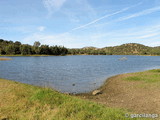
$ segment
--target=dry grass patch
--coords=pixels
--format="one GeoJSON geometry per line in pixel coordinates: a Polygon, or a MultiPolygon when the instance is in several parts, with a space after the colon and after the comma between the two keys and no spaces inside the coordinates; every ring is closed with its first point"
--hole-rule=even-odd
{"type": "Polygon", "coordinates": [[[0,57],[0,61],[13,60],[10,58],[6,58],[0,57]]]}

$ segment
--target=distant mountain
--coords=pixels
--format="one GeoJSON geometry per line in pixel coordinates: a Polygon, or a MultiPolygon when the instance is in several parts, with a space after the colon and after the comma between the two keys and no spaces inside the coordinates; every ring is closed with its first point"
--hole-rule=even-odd
{"type": "Polygon", "coordinates": [[[86,47],[80,48],[83,49],[98,49],[98,48],[91,46],[86,47]]]}
{"type": "Polygon", "coordinates": [[[122,55],[120,54],[127,55],[143,55],[150,54],[150,50],[151,52],[152,47],[149,47],[141,44],[135,43],[126,43],[128,44],[123,44],[119,46],[109,47],[101,48],[107,53],[109,53],[117,55],[122,55]]]}
{"type": "Polygon", "coordinates": [[[136,43],[126,43],[128,44],[123,44],[118,46],[108,47],[101,48],[91,47],[86,47],[79,49],[69,49],[69,53],[72,54],[82,54],[97,55],[160,55],[160,46],[156,47],[151,47],[136,43]]]}

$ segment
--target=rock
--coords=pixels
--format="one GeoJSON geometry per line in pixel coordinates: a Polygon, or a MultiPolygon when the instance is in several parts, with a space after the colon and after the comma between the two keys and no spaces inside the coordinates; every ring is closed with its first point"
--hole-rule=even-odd
{"type": "Polygon", "coordinates": [[[67,92],[63,92],[65,93],[64,94],[69,95],[71,94],[67,92]]]}
{"type": "Polygon", "coordinates": [[[93,94],[94,96],[102,93],[102,91],[100,90],[95,90],[92,92],[92,96],[93,94]]]}
{"type": "Polygon", "coordinates": [[[123,58],[120,58],[118,59],[123,61],[128,59],[125,57],[121,57],[123,58]]]}

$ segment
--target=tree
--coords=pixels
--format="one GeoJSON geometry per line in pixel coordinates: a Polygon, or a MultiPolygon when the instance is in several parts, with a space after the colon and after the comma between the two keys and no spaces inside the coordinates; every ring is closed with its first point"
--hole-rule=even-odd
{"type": "Polygon", "coordinates": [[[20,48],[21,44],[21,42],[17,41],[14,43],[15,47],[15,54],[21,54],[20,48]]]}
{"type": "Polygon", "coordinates": [[[22,45],[21,44],[20,49],[22,55],[32,54],[32,49],[30,45],[22,45]]]}
{"type": "Polygon", "coordinates": [[[0,50],[0,55],[5,55],[6,54],[5,49],[4,51],[1,47],[0,50]]]}
{"type": "Polygon", "coordinates": [[[41,43],[39,41],[35,41],[33,46],[36,47],[40,47],[41,43]]]}
{"type": "Polygon", "coordinates": [[[14,51],[16,51],[15,46],[14,44],[9,44],[8,47],[7,45],[5,50],[7,55],[8,54],[9,56],[9,54],[13,55],[17,52],[14,51]]]}
{"type": "Polygon", "coordinates": [[[41,53],[40,52],[40,48],[39,48],[41,44],[39,41],[35,41],[33,47],[34,52],[37,54],[41,53]]]}
{"type": "Polygon", "coordinates": [[[17,40],[14,44],[18,46],[22,45],[20,44],[22,43],[18,41],[17,40]]]}
{"type": "Polygon", "coordinates": [[[41,45],[40,50],[40,54],[44,54],[48,55],[51,54],[51,53],[50,49],[48,45],[41,45]]]}

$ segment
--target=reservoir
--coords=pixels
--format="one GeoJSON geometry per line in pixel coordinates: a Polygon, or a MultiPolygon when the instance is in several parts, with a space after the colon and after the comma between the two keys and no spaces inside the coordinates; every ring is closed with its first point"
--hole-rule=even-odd
{"type": "Polygon", "coordinates": [[[152,69],[160,69],[160,56],[141,56],[121,55],[76,55],[72,56],[56,56],[34,57],[9,57],[13,59],[9,61],[0,61],[0,78],[3,78],[20,82],[39,86],[48,87],[55,89],[61,92],[78,93],[82,93],[91,91],[101,86],[106,80],[108,78],[114,75],[125,73],[136,72],[152,69]]]}

